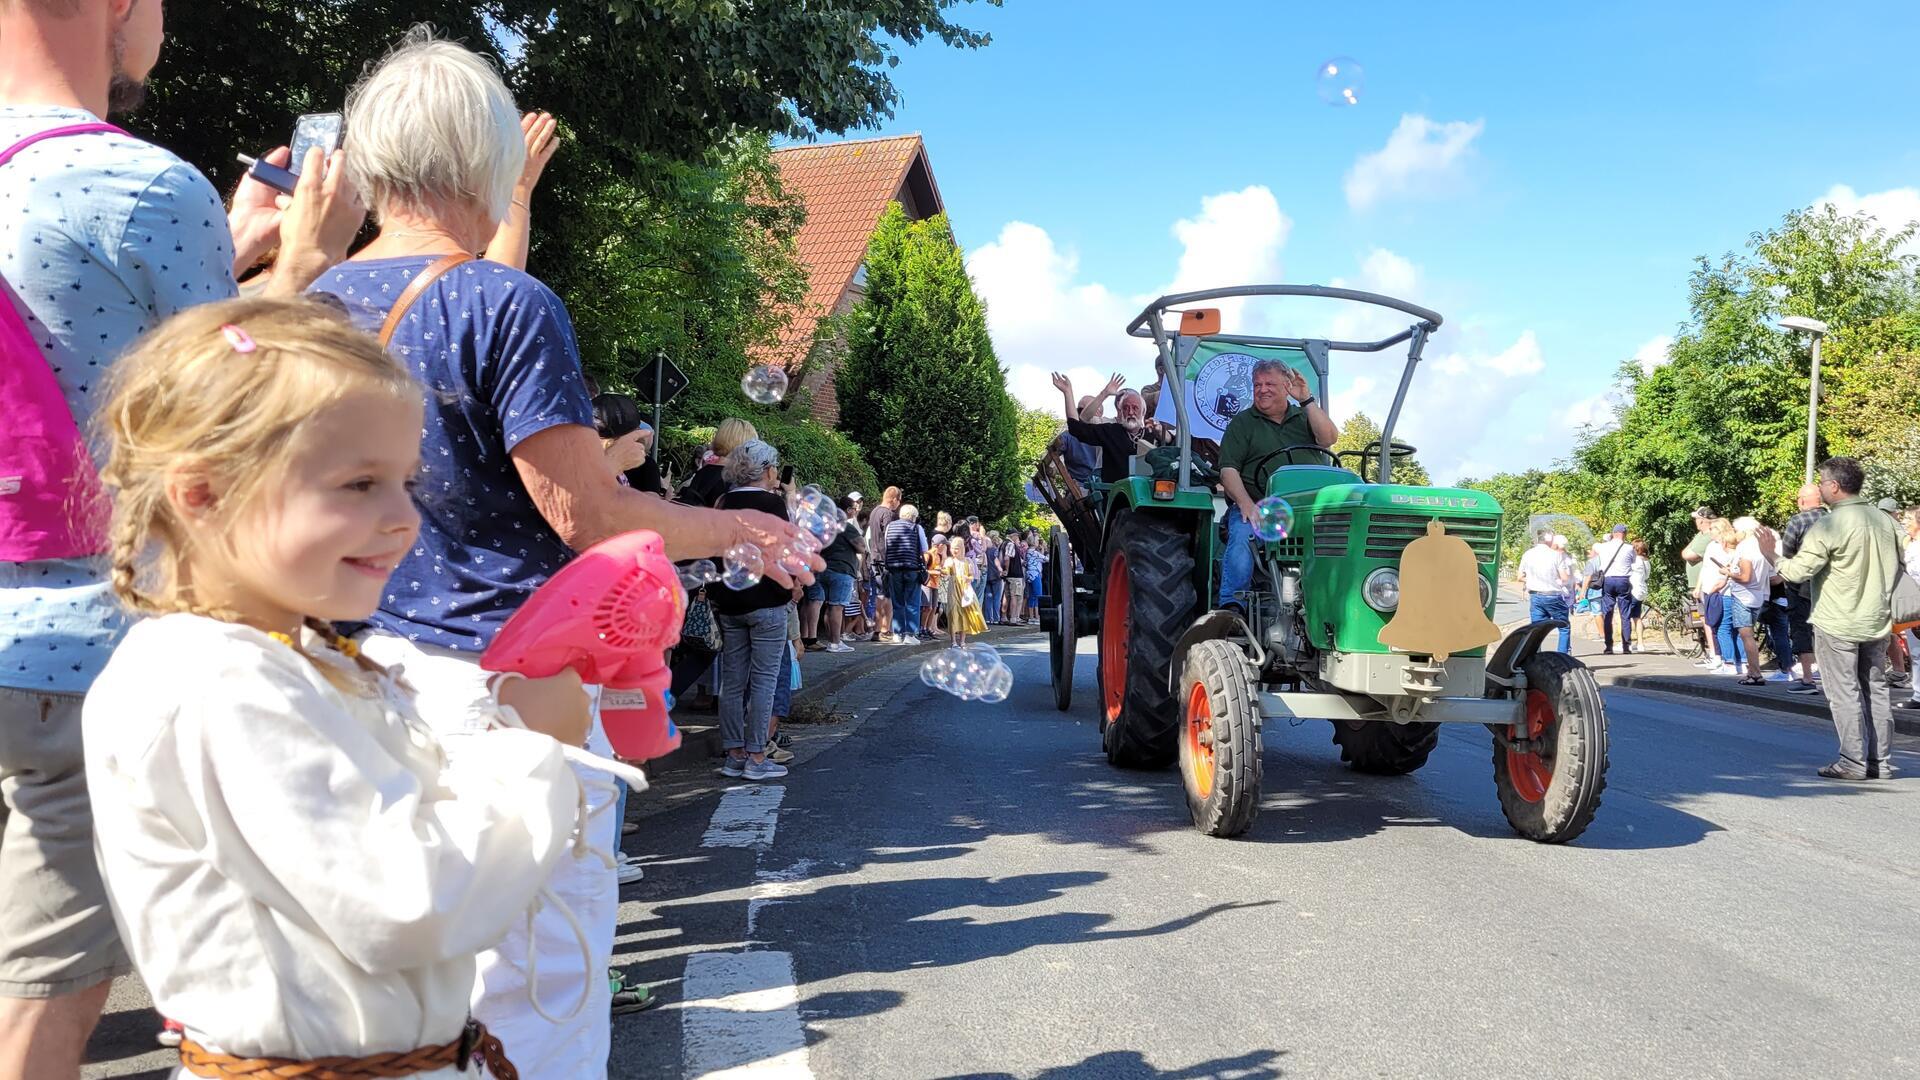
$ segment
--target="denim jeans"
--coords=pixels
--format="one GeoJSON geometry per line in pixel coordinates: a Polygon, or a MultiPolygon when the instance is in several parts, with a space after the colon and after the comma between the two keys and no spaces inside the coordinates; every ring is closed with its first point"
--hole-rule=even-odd
{"type": "Polygon", "coordinates": [[[1784,673],[1791,673],[1796,651],[1792,648],[1792,635],[1788,607],[1769,601],[1761,609],[1760,622],[1764,626],[1769,646],[1775,652],[1778,669],[1784,673]]]}
{"type": "Polygon", "coordinates": [[[1746,608],[1742,601],[1729,593],[1724,596],[1721,619],[1716,629],[1716,638],[1722,660],[1736,666],[1745,665],[1749,659],[1745,654],[1744,640],[1737,630],[1753,626],[1752,609],[1746,608]]]}
{"type": "Polygon", "coordinates": [[[1622,651],[1631,650],[1631,617],[1633,605],[1631,579],[1622,575],[1604,578],[1601,605],[1601,617],[1604,644],[1607,649],[1612,649],[1614,636],[1613,629],[1614,613],[1618,613],[1622,651]]]}
{"type": "Polygon", "coordinates": [[[1030,606],[1037,608],[1044,593],[1041,575],[1036,574],[1027,577],[1027,594],[1026,603],[1030,606]]]}
{"type": "Polygon", "coordinates": [[[776,606],[738,615],[718,614],[723,641],[718,690],[723,747],[729,750],[744,748],[750,755],[764,752],[774,697],[779,678],[779,666],[788,646],[785,606],[776,606]]]}
{"type": "Polygon", "coordinates": [[[792,682],[794,659],[791,641],[789,640],[780,660],[775,690],[772,701],[771,716],[785,718],[790,714],[792,682]]]}
{"type": "Polygon", "coordinates": [[[1004,579],[995,578],[986,582],[982,591],[982,604],[983,616],[987,622],[996,623],[1001,622],[1001,606],[1005,588],[1004,579]]]}
{"type": "MultiPolygon", "coordinates": [[[[1545,621],[1558,620],[1564,624],[1570,619],[1565,597],[1556,593],[1536,593],[1529,593],[1530,609],[1530,622],[1537,623],[1545,621]]],[[[1559,651],[1565,653],[1570,652],[1571,637],[1570,626],[1564,625],[1559,628],[1559,651]]]]}
{"type": "Polygon", "coordinates": [[[1235,602],[1235,595],[1248,589],[1252,580],[1254,563],[1253,532],[1250,523],[1245,520],[1237,506],[1229,509],[1226,520],[1227,530],[1227,543],[1222,555],[1220,586],[1216,607],[1235,602]]]}
{"type": "Polygon", "coordinates": [[[920,631],[920,617],[922,590],[920,585],[923,572],[917,569],[908,568],[888,570],[888,594],[892,604],[891,629],[896,636],[917,636],[920,631]]]}

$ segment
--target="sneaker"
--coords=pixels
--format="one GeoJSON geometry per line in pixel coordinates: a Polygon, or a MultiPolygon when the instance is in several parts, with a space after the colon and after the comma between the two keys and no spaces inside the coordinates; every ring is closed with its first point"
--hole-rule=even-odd
{"type": "Polygon", "coordinates": [[[1819,687],[1810,682],[1802,681],[1786,688],[1788,693],[1799,695],[1819,695],[1823,692],[1819,687]]]}
{"type": "Polygon", "coordinates": [[[779,765],[784,765],[793,760],[794,755],[791,751],[775,747],[767,752],[767,760],[779,765]]]}
{"type": "Polygon", "coordinates": [[[1893,708],[1897,710],[1907,711],[1920,710],[1920,700],[1914,700],[1910,699],[1894,703],[1893,708]]]}
{"type": "Polygon", "coordinates": [[[618,852],[616,859],[616,874],[619,884],[623,885],[642,880],[644,876],[644,867],[624,852],[618,852]]]}
{"type": "Polygon", "coordinates": [[[1911,674],[1907,672],[1898,672],[1896,673],[1889,673],[1885,680],[1887,685],[1892,688],[1911,689],[1913,685],[1911,674]]]}
{"type": "Polygon", "coordinates": [[[1601,655],[1614,655],[1614,649],[1610,646],[1604,648],[1601,655]]]}
{"type": "Polygon", "coordinates": [[[1882,762],[1878,763],[1869,763],[1867,770],[1868,779],[1893,779],[1897,771],[1891,762],[1882,762]]]}
{"type": "Polygon", "coordinates": [[[727,777],[736,778],[742,777],[745,773],[746,761],[744,757],[737,758],[729,754],[719,770],[720,774],[727,777]]]}
{"type": "Polygon", "coordinates": [[[778,748],[785,749],[789,748],[791,743],[791,735],[785,731],[781,731],[772,738],[771,743],[778,748]]]}
{"type": "Polygon", "coordinates": [[[824,651],[831,653],[849,653],[855,651],[852,647],[842,642],[829,642],[824,647],[824,651]]]}
{"type": "Polygon", "coordinates": [[[1718,661],[1709,657],[1695,661],[1692,665],[1698,668],[1710,670],[1718,666],[1718,661]]]}
{"type": "Polygon", "coordinates": [[[178,1048],[184,1040],[184,1028],[180,1022],[169,1018],[163,1018],[163,1025],[160,1031],[156,1033],[155,1040],[160,1046],[170,1048],[178,1048]]]}
{"type": "Polygon", "coordinates": [[[1790,673],[1782,671],[1777,671],[1766,678],[1773,683],[1788,683],[1797,681],[1790,673]]]}
{"type": "Polygon", "coordinates": [[[1847,781],[1863,781],[1869,778],[1869,773],[1864,770],[1857,771],[1839,760],[1817,769],[1817,774],[1824,778],[1847,781]]]}
{"type": "Polygon", "coordinates": [[[787,776],[789,770],[783,765],[769,760],[764,762],[747,762],[744,771],[744,777],[749,780],[757,781],[787,776]]]}
{"type": "Polygon", "coordinates": [[[652,995],[647,988],[627,985],[624,973],[609,967],[608,976],[611,999],[610,1014],[617,1015],[646,1010],[658,1004],[658,999],[652,995]]]}

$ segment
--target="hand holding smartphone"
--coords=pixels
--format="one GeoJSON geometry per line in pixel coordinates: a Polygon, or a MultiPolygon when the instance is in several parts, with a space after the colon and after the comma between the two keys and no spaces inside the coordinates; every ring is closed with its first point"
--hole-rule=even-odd
{"type": "Polygon", "coordinates": [[[321,149],[323,161],[339,147],[343,133],[343,117],[340,112],[303,114],[297,120],[290,145],[288,165],[284,168],[244,154],[237,155],[238,160],[249,167],[249,175],[286,195],[292,195],[298,182],[299,174],[311,149],[321,149]]]}

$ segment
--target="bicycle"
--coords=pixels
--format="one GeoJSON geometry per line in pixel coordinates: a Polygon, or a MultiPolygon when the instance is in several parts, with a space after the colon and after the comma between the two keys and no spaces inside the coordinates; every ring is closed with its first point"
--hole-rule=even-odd
{"type": "Polygon", "coordinates": [[[1706,655],[1706,631],[1704,620],[1697,604],[1690,600],[1680,609],[1659,608],[1648,600],[1642,618],[1643,635],[1657,628],[1670,653],[1690,660],[1697,660],[1706,655]]]}

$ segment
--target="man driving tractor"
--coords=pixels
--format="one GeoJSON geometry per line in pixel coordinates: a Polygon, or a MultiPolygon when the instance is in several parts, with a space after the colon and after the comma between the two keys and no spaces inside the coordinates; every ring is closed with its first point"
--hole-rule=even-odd
{"type": "Polygon", "coordinates": [[[1253,408],[1237,413],[1225,429],[1220,446],[1220,478],[1231,507],[1226,517],[1228,541],[1222,555],[1217,608],[1229,608],[1244,616],[1246,610],[1234,597],[1249,587],[1255,567],[1252,545],[1255,492],[1265,492],[1271,471],[1292,461],[1290,456],[1278,452],[1292,446],[1332,447],[1339,435],[1336,425],[1312,395],[1305,376],[1279,360],[1265,359],[1253,365],[1253,408]],[[1253,475],[1242,475],[1251,467],[1253,475]]]}

